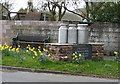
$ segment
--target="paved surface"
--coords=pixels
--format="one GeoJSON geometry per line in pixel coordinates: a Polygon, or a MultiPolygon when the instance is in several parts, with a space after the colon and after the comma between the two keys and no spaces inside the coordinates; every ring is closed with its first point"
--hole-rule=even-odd
{"type": "Polygon", "coordinates": [[[118,82],[118,80],[107,79],[93,78],[87,77],[77,76],[63,75],[50,74],[44,73],[38,73],[26,72],[12,71],[4,70],[0,70],[1,73],[2,71],[2,81],[5,82],[118,82]]]}

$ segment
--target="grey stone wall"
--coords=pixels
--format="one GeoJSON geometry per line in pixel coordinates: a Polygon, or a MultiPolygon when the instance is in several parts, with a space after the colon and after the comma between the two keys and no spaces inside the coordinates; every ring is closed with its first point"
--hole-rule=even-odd
{"type": "Polygon", "coordinates": [[[118,51],[118,49],[120,49],[120,48],[119,48],[118,48],[120,44],[120,24],[118,23],[111,23],[103,22],[105,23],[101,22],[97,22],[99,23],[92,24],[89,28],[90,28],[90,37],[89,42],[104,43],[104,53],[107,55],[113,55],[114,53],[114,51],[118,51]]]}
{"type": "Polygon", "coordinates": [[[2,21],[2,26],[3,24],[2,29],[2,38],[3,36],[2,40],[3,44],[5,42],[10,45],[12,42],[12,38],[16,37],[17,33],[24,34],[34,34],[49,35],[50,37],[50,42],[55,43],[53,42],[57,43],[58,39],[57,41],[58,37],[58,31],[60,24],[60,22],[51,22],[47,21],[49,22],[45,21],[47,22],[43,21],[44,22],[40,21],[2,21]]]}
{"type": "MultiPolygon", "coordinates": [[[[25,34],[23,33],[30,34],[34,34],[49,35],[50,37],[50,42],[53,43],[57,43],[58,41],[58,32],[60,25],[61,22],[53,22],[45,21],[47,22],[41,21],[7,21],[3,20],[5,21],[0,20],[0,34],[1,36],[0,41],[2,41],[2,43],[6,43],[5,42],[10,45],[12,44],[12,38],[16,37],[17,32],[18,33],[25,34]]],[[[97,22],[99,23],[95,23],[90,26],[89,25],[90,31],[90,37],[89,42],[96,43],[104,43],[104,53],[107,55],[113,55],[114,50],[115,51],[118,51],[118,47],[120,44],[120,24],[118,23],[103,23],[97,22]]]]}

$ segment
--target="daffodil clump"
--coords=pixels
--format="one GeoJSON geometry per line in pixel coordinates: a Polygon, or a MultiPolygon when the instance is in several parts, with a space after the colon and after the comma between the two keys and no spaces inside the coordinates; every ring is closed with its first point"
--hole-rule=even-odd
{"type": "Polygon", "coordinates": [[[12,46],[9,46],[5,43],[4,45],[0,44],[0,49],[2,52],[2,58],[5,56],[14,56],[15,61],[22,61],[23,59],[22,55],[20,53],[20,49],[19,51],[20,46],[19,44],[17,48],[13,48],[12,46]]]}
{"type": "Polygon", "coordinates": [[[33,59],[36,59],[39,63],[40,61],[49,61],[50,59],[49,57],[51,56],[50,54],[46,55],[46,49],[45,48],[42,49],[41,46],[38,46],[38,48],[32,47],[28,44],[28,46],[26,47],[26,53],[30,53],[30,54],[32,56],[33,59]],[[42,51],[43,50],[43,51],[42,51]]]}
{"type": "Polygon", "coordinates": [[[2,52],[2,56],[3,58],[6,54],[6,56],[10,56],[10,53],[12,46],[9,46],[5,43],[4,45],[0,44],[0,51],[2,52]]]}
{"type": "Polygon", "coordinates": [[[28,45],[25,50],[20,49],[20,45],[19,44],[17,48],[15,48],[11,46],[9,46],[5,43],[4,45],[0,44],[0,49],[2,52],[2,57],[7,56],[11,56],[9,55],[14,56],[15,61],[23,61],[25,57],[22,56],[25,54],[27,54],[32,57],[32,58],[37,60],[38,61],[45,61],[49,60],[49,58],[51,55],[50,54],[46,55],[46,50],[44,47],[42,52],[41,49],[42,51],[41,46],[38,46],[38,48],[32,47],[28,44],[28,45]]]}
{"type": "Polygon", "coordinates": [[[72,62],[78,64],[82,64],[84,61],[84,57],[80,54],[79,54],[76,52],[73,53],[72,62]]]}
{"type": "Polygon", "coordinates": [[[120,61],[120,53],[119,53],[115,51],[114,52],[115,56],[114,60],[118,61],[119,63],[120,61]]]}

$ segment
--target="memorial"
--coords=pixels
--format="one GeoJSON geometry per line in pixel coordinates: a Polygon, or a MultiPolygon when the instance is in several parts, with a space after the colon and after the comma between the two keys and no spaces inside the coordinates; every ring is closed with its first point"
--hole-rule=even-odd
{"type": "Polygon", "coordinates": [[[59,35],[58,39],[59,39],[58,43],[47,43],[46,45],[47,53],[50,54],[51,54],[51,58],[55,60],[60,60],[66,56],[68,57],[67,60],[72,60],[73,54],[74,53],[76,53],[77,58],[79,55],[79,54],[86,59],[95,59],[97,58],[98,60],[102,60],[103,58],[104,53],[103,55],[104,44],[102,43],[89,43],[89,42],[88,38],[89,40],[88,24],[77,24],[79,25],[73,24],[69,24],[67,27],[67,24],[62,24],[59,30],[59,35]],[[72,30],[74,32],[72,33],[72,30]],[[74,34],[75,35],[71,35],[73,34],[74,34]]]}

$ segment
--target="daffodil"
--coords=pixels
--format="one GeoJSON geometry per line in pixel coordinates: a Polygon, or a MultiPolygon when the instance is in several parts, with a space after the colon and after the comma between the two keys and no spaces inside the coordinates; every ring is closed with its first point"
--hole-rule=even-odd
{"type": "Polygon", "coordinates": [[[74,56],[73,59],[75,59],[74,56]]]}
{"type": "Polygon", "coordinates": [[[28,45],[26,48],[29,49],[28,45]]]}
{"type": "Polygon", "coordinates": [[[0,44],[0,47],[2,47],[2,44],[0,44]]]}
{"type": "Polygon", "coordinates": [[[1,49],[2,50],[4,50],[5,49],[3,45],[1,49]]]}
{"type": "Polygon", "coordinates": [[[43,47],[43,51],[46,51],[45,47],[44,49],[43,47]]]}
{"type": "Polygon", "coordinates": [[[36,54],[35,52],[35,56],[38,56],[37,52],[36,54]]]}
{"type": "Polygon", "coordinates": [[[75,58],[77,58],[77,55],[75,55],[75,58]]]}
{"type": "Polygon", "coordinates": [[[28,46],[29,47],[30,47],[29,43],[28,46]]]}
{"type": "Polygon", "coordinates": [[[33,60],[35,57],[36,56],[33,56],[33,60]]]}
{"type": "Polygon", "coordinates": [[[118,54],[119,53],[115,51],[114,54],[118,54]]]}
{"type": "Polygon", "coordinates": [[[48,56],[51,56],[49,53],[48,56]]]}
{"type": "Polygon", "coordinates": [[[12,47],[13,46],[8,47],[11,49],[12,47]]]}
{"type": "Polygon", "coordinates": [[[96,55],[99,55],[97,52],[96,55]]]}
{"type": "Polygon", "coordinates": [[[8,49],[9,47],[10,46],[6,46],[5,49],[8,49]]]}
{"type": "Polygon", "coordinates": [[[29,47],[30,52],[31,50],[31,48],[29,47]]]}
{"type": "Polygon", "coordinates": [[[29,52],[29,50],[26,50],[26,52],[29,52]]]}
{"type": "Polygon", "coordinates": [[[18,48],[15,50],[18,51],[20,49],[18,48]]]}
{"type": "Polygon", "coordinates": [[[75,56],[75,53],[73,53],[73,56],[75,56]]]}
{"type": "Polygon", "coordinates": [[[42,46],[38,46],[39,50],[41,47],[42,46]]]}
{"type": "Polygon", "coordinates": [[[75,60],[78,61],[78,58],[75,60]]]}
{"type": "Polygon", "coordinates": [[[19,48],[18,49],[17,47],[16,52],[19,53],[19,48]]]}
{"type": "Polygon", "coordinates": [[[31,51],[34,51],[32,48],[31,51]]]}
{"type": "Polygon", "coordinates": [[[39,54],[42,55],[43,55],[43,53],[39,54]]]}
{"type": "Polygon", "coordinates": [[[4,45],[7,45],[5,42],[4,45]]]}
{"type": "Polygon", "coordinates": [[[40,49],[39,52],[41,53],[40,49]]]}
{"type": "Polygon", "coordinates": [[[9,47],[8,51],[10,52],[11,51],[9,47]]]}
{"type": "Polygon", "coordinates": [[[36,57],[37,56],[38,56],[37,52],[35,51],[33,51],[36,57]]]}
{"type": "Polygon", "coordinates": [[[80,53],[79,56],[82,56],[80,53]]]}
{"type": "Polygon", "coordinates": [[[68,56],[65,56],[65,58],[68,58],[68,56]]]}
{"type": "Polygon", "coordinates": [[[20,48],[20,45],[18,45],[18,48],[20,48]]]}
{"type": "Polygon", "coordinates": [[[15,49],[15,48],[13,48],[12,50],[14,53],[15,49]]]}
{"type": "Polygon", "coordinates": [[[74,53],[77,54],[77,52],[74,53]]]}

